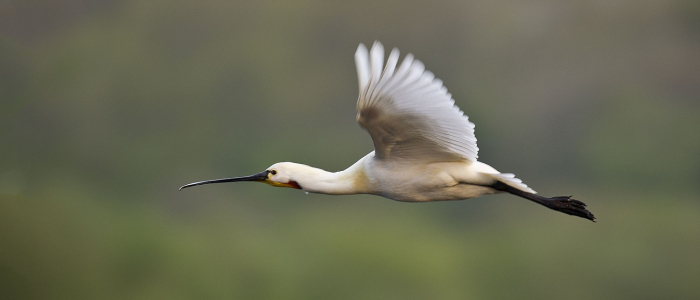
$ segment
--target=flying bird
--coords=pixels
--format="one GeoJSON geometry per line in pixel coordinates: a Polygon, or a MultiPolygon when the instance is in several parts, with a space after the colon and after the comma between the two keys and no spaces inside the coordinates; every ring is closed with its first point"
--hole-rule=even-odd
{"type": "Polygon", "coordinates": [[[438,79],[410,54],[406,55],[398,67],[399,51],[394,47],[384,64],[384,49],[381,43],[375,42],[370,51],[361,43],[355,54],[355,59],[359,84],[359,97],[357,103],[357,121],[370,135],[374,145],[374,150],[343,171],[331,172],[301,164],[290,162],[282,162],[274,164],[262,172],[250,176],[226,178],[196,182],[182,186],[180,190],[194,186],[216,183],[250,181],[263,182],[273,186],[299,189],[309,193],[318,193],[335,195],[356,194],[373,194],[399,201],[418,202],[467,199],[489,194],[508,193],[524,198],[557,211],[595,221],[594,215],[586,209],[586,204],[569,196],[545,197],[539,195],[512,174],[500,172],[487,164],[477,161],[478,149],[474,132],[474,125],[455,104],[452,96],[438,79]]]}

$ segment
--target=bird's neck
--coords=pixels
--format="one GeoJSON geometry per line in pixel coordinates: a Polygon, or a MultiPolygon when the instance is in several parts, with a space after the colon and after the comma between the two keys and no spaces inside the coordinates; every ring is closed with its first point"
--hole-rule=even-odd
{"type": "Polygon", "coordinates": [[[296,181],[305,192],[318,193],[338,195],[368,193],[367,182],[367,178],[365,174],[363,160],[361,160],[356,163],[345,170],[337,172],[330,172],[320,169],[308,166],[303,170],[303,176],[300,176],[296,181]]]}

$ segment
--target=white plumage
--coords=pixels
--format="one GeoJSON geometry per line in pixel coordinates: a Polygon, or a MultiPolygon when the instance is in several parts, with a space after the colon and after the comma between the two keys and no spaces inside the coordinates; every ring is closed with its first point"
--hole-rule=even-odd
{"type": "Polygon", "coordinates": [[[512,174],[499,172],[490,166],[477,161],[478,149],[474,132],[474,125],[454,103],[452,96],[438,79],[409,53],[398,67],[399,51],[393,48],[384,65],[384,49],[381,43],[375,42],[371,50],[360,44],[355,54],[359,88],[359,97],[357,103],[357,121],[371,136],[375,150],[364,157],[344,171],[330,172],[300,164],[288,162],[278,163],[255,175],[196,182],[182,187],[222,182],[249,181],[260,181],[275,186],[298,188],[307,192],[331,194],[353,194],[362,193],[380,195],[394,200],[416,202],[465,199],[493,193],[506,192],[525,198],[561,212],[593,220],[593,215],[585,209],[585,204],[570,197],[545,198],[540,196],[512,174]]]}
{"type": "Polygon", "coordinates": [[[536,193],[511,174],[501,174],[491,167],[477,164],[478,150],[474,133],[474,125],[454,103],[451,95],[443,85],[441,80],[435,78],[431,72],[425,70],[424,65],[409,53],[396,71],[399,54],[398,48],[393,49],[382,72],[384,50],[381,43],[375,42],[369,55],[366,47],[361,44],[355,53],[355,57],[358,73],[360,93],[357,105],[358,114],[357,119],[359,124],[368,131],[372,138],[375,148],[375,158],[387,161],[410,161],[414,164],[426,164],[444,162],[460,163],[466,166],[455,174],[449,174],[458,180],[465,176],[484,184],[491,180],[501,180],[510,185],[527,192],[536,193]]]}

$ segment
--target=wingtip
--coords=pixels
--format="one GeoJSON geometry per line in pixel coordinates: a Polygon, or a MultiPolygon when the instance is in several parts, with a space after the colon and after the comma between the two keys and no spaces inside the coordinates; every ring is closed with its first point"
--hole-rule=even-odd
{"type": "Polygon", "coordinates": [[[384,52],[384,48],[382,43],[378,41],[375,41],[372,46],[372,47],[369,52],[370,52],[371,57],[373,55],[380,55],[383,61],[384,52]]]}
{"type": "Polygon", "coordinates": [[[358,46],[358,47],[356,51],[356,56],[358,53],[367,52],[367,47],[362,43],[361,42],[358,46]]]}

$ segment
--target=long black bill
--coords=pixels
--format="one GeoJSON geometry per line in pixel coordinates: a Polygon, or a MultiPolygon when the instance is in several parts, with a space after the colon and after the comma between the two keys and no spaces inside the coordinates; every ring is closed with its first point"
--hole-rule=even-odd
{"type": "Polygon", "coordinates": [[[227,178],[211,180],[196,182],[184,185],[179,190],[190,187],[194,186],[210,184],[217,183],[234,182],[247,181],[263,181],[267,180],[269,171],[266,170],[260,173],[248,176],[240,177],[227,178]]]}

